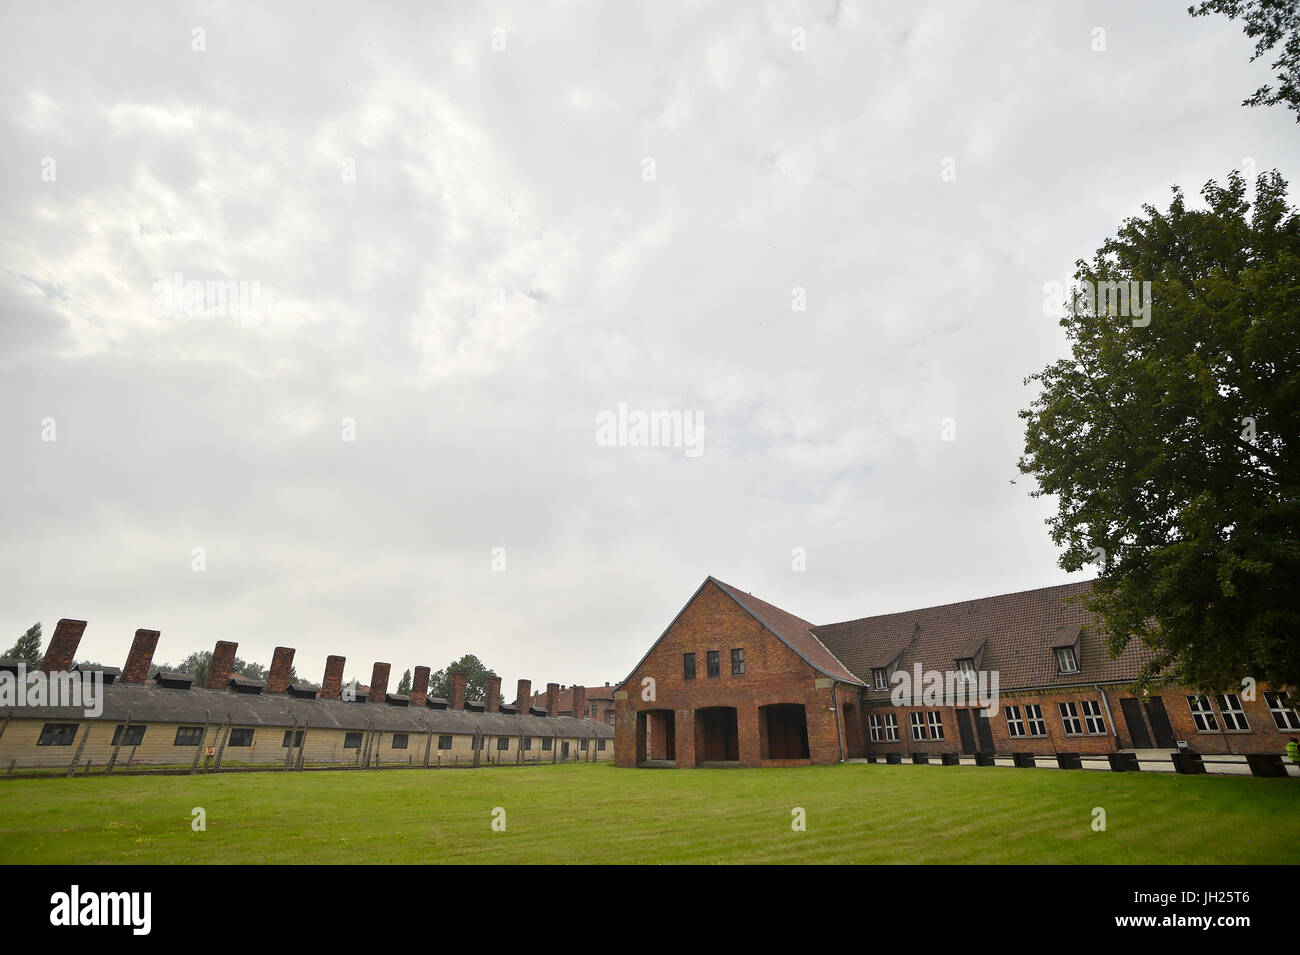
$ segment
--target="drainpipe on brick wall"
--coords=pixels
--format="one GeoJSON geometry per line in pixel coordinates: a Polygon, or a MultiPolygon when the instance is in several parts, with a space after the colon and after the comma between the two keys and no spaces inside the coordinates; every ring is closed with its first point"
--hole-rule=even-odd
{"type": "Polygon", "coordinates": [[[841,712],[838,697],[838,689],[839,681],[834,681],[832,685],[833,704],[834,706],[840,755],[840,763],[844,762],[846,758],[843,731],[843,725],[841,719],[841,712]]]}
{"type": "Polygon", "coordinates": [[[1111,729],[1111,734],[1115,749],[1117,753],[1120,748],[1120,739],[1116,725],[1110,707],[1107,695],[1102,687],[1098,684],[1094,684],[1094,688],[1098,691],[1102,698],[1105,709],[1106,716],[1111,729]]]}

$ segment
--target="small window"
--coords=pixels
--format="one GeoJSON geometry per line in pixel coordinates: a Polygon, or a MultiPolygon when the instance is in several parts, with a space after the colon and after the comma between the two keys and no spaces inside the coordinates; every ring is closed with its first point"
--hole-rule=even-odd
{"type": "Polygon", "coordinates": [[[589,739],[585,738],[580,740],[579,747],[581,751],[586,752],[589,748],[589,739]]]}
{"type": "Polygon", "coordinates": [[[522,749],[525,751],[531,751],[532,747],[533,739],[530,737],[525,737],[522,741],[522,749]]]}
{"type": "Polygon", "coordinates": [[[1061,674],[1078,673],[1078,667],[1073,646],[1057,648],[1056,653],[1061,674]]]}
{"type": "Polygon", "coordinates": [[[884,725],[885,741],[891,742],[895,742],[899,741],[899,733],[897,717],[896,713],[886,713],[883,715],[884,725]]]}
{"type": "Polygon", "coordinates": [[[452,749],[452,736],[448,735],[440,735],[438,739],[438,750],[448,750],[452,749]]]}
{"type": "Polygon", "coordinates": [[[913,740],[926,740],[925,716],[923,712],[919,711],[914,711],[910,714],[911,730],[911,736],[913,740]]]}
{"type": "Polygon", "coordinates": [[[710,678],[715,678],[720,676],[720,651],[715,650],[707,651],[707,676],[710,678]]]}
{"type": "Polygon", "coordinates": [[[1066,735],[1083,735],[1082,723],[1079,719],[1076,704],[1072,702],[1063,702],[1058,704],[1062,721],[1066,735]]]}
{"type": "Polygon", "coordinates": [[[696,661],[694,653],[685,653],[683,656],[683,672],[685,680],[694,680],[696,677],[696,661]]]}
{"type": "Polygon", "coordinates": [[[1013,738],[1017,738],[1026,736],[1026,730],[1019,706],[1005,706],[1004,711],[1008,729],[1008,735],[1013,738]]]}
{"type": "Polygon", "coordinates": [[[497,742],[497,751],[504,751],[509,749],[510,739],[509,737],[498,737],[497,742]]]}
{"type": "Polygon", "coordinates": [[[604,737],[597,740],[597,751],[605,751],[607,741],[604,737]]]}
{"type": "Polygon", "coordinates": [[[1217,722],[1208,697],[1203,695],[1186,697],[1198,731],[1206,732],[1218,730],[1217,722]]]}
{"type": "Polygon", "coordinates": [[[112,741],[113,746],[119,745],[132,746],[139,745],[143,739],[146,727],[142,725],[133,725],[126,727],[119,723],[115,730],[112,741]]]}
{"type": "Polygon", "coordinates": [[[959,673],[963,682],[976,682],[977,678],[973,659],[968,658],[958,660],[959,673]]]}
{"type": "Polygon", "coordinates": [[[252,745],[253,739],[253,729],[249,728],[235,728],[230,731],[228,745],[232,747],[248,747],[252,745]]]}
{"type": "Polygon", "coordinates": [[[344,749],[360,749],[362,738],[362,732],[348,732],[345,734],[344,749]]]}
{"type": "Polygon", "coordinates": [[[541,740],[541,747],[542,751],[547,752],[552,751],[553,747],[553,739],[549,737],[543,737],[541,740]]]}
{"type": "Polygon", "coordinates": [[[1291,707],[1288,694],[1284,692],[1266,692],[1265,696],[1268,708],[1278,730],[1289,730],[1300,729],[1300,715],[1291,707]]]}
{"type": "Polygon", "coordinates": [[[731,671],[732,675],[745,675],[745,670],[744,649],[731,649],[731,671]]]}
{"type": "Polygon", "coordinates": [[[282,748],[301,748],[303,741],[303,731],[286,730],[283,737],[282,748]]]}
{"type": "Polygon", "coordinates": [[[941,711],[936,710],[927,712],[927,719],[930,739],[935,740],[944,740],[944,734],[941,711]]]}
{"type": "Polygon", "coordinates": [[[391,745],[391,749],[407,749],[409,742],[409,734],[405,733],[395,733],[392,738],[391,745]]]}
{"type": "Polygon", "coordinates": [[[65,746],[70,745],[74,742],[78,729],[78,723],[45,723],[37,743],[38,746],[65,746]]]}
{"type": "Polygon", "coordinates": [[[879,716],[874,713],[869,715],[869,721],[870,739],[874,742],[880,742],[883,738],[879,716]]]}
{"type": "Polygon", "coordinates": [[[1024,709],[1030,737],[1047,737],[1047,731],[1040,704],[1027,704],[1024,709]]]}
{"type": "Polygon", "coordinates": [[[182,726],[177,729],[174,745],[179,746],[196,746],[200,745],[206,732],[203,727],[186,727],[182,726]]]}
{"type": "Polygon", "coordinates": [[[1239,697],[1236,693],[1227,693],[1218,695],[1220,711],[1222,715],[1226,730],[1233,731],[1249,731],[1250,728],[1239,697]]]}
{"type": "Polygon", "coordinates": [[[1095,700],[1083,700],[1081,703],[1088,734],[1101,735],[1106,733],[1106,727],[1101,711],[1100,703],[1095,700]]]}
{"type": "Polygon", "coordinates": [[[888,689],[888,675],[887,668],[877,668],[872,670],[873,678],[873,688],[878,691],[884,691],[888,689]]]}

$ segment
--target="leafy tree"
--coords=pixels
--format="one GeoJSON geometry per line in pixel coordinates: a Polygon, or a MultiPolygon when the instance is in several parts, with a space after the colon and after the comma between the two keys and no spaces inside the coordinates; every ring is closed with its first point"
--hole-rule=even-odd
{"type": "Polygon", "coordinates": [[[406,669],[403,674],[396,691],[400,695],[409,695],[412,688],[412,670],[406,669]]]}
{"type": "MultiPolygon", "coordinates": [[[[440,697],[451,700],[451,676],[456,673],[464,673],[467,677],[467,700],[471,702],[484,702],[486,698],[486,680],[497,675],[472,654],[467,654],[444,669],[431,674],[429,693],[430,697],[440,697]]],[[[498,703],[505,701],[498,693],[498,703]]]]}
{"type": "Polygon", "coordinates": [[[1300,123],[1300,4],[1295,0],[1208,0],[1197,7],[1189,7],[1188,12],[1194,17],[1207,16],[1212,13],[1224,14],[1232,21],[1240,17],[1244,22],[1246,36],[1257,40],[1251,63],[1282,43],[1282,53],[1271,65],[1281,86],[1275,90],[1269,85],[1263,86],[1241,104],[1245,106],[1275,105],[1281,102],[1297,113],[1296,120],[1300,123]]]}
{"type": "Polygon", "coordinates": [[[1149,323],[1086,304],[1062,318],[1072,354],[1025,380],[1042,384],[1041,395],[1020,416],[1028,423],[1020,469],[1038,480],[1033,496],[1054,495],[1059,509],[1047,522],[1068,571],[1097,559],[1102,570],[1086,603],[1104,622],[1112,654],[1137,637],[1155,653],[1141,679],[1168,679],[1209,690],[1238,685],[1246,677],[1278,687],[1300,683],[1300,335],[1300,218],[1286,201],[1286,182],[1275,172],[1259,176],[1253,211],[1241,176],[1233,172],[1225,187],[1209,182],[1202,191],[1208,210],[1188,210],[1177,187],[1167,213],[1144,205],[1145,217],[1129,218],[1089,262],[1077,262],[1076,289],[1097,288],[1086,283],[1151,281],[1149,323]]]}
{"type": "MultiPolygon", "coordinates": [[[[156,665],[156,669],[170,669],[193,676],[195,686],[206,686],[213,655],[213,651],[208,650],[193,652],[173,668],[163,664],[156,665]]],[[[266,667],[260,664],[247,662],[236,655],[232,664],[232,672],[242,674],[252,680],[265,680],[268,671],[266,667]]],[[[291,666],[290,675],[290,682],[298,682],[297,668],[291,666]]]]}
{"type": "Polygon", "coordinates": [[[19,638],[15,645],[4,654],[8,658],[25,661],[29,668],[38,668],[44,656],[41,651],[42,637],[41,623],[38,621],[19,638]]]}

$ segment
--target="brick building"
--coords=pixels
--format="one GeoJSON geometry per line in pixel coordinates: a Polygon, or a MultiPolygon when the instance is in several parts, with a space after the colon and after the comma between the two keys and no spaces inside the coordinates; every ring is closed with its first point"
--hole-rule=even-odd
{"type": "Polygon", "coordinates": [[[1131,750],[1174,749],[1180,741],[1202,754],[1281,754],[1290,736],[1300,736],[1300,720],[1286,692],[1259,688],[1252,699],[1247,692],[1206,695],[1184,687],[1162,687],[1139,693],[1132,683],[1150,651],[1134,642],[1117,658],[1109,657],[1100,628],[1077,601],[1091,583],[1071,584],[817,626],[710,577],[698,590],[616,692],[616,762],[622,766],[774,765],[836,762],[862,756],[970,754],[1107,754],[1131,750]],[[916,696],[897,699],[898,684],[916,684],[916,696]]]}
{"type": "Polygon", "coordinates": [[[552,706],[558,715],[593,719],[612,726],[614,722],[615,710],[613,694],[615,687],[606,682],[603,687],[588,687],[559,685],[557,693],[553,701],[548,695],[551,691],[533,693],[533,706],[542,709],[552,706]],[[576,698],[581,712],[576,712],[574,704],[576,698]]]}

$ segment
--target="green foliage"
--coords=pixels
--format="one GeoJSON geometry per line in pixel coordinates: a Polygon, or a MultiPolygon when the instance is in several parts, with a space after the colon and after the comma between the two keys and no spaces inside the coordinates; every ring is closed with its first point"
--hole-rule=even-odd
{"type": "Polygon", "coordinates": [[[409,695],[412,688],[412,670],[406,669],[403,674],[397,688],[396,693],[400,695],[409,695]]]}
{"type": "MultiPolygon", "coordinates": [[[[213,655],[212,651],[206,650],[192,653],[177,665],[173,667],[167,664],[157,664],[154,669],[172,670],[194,676],[194,686],[206,686],[213,655]]],[[[248,662],[237,656],[233,660],[232,672],[243,675],[253,680],[265,681],[268,672],[267,668],[260,664],[248,662]]],[[[296,667],[291,667],[290,682],[299,682],[296,667]]]]}
{"type": "Polygon", "coordinates": [[[41,650],[42,638],[41,623],[38,621],[19,638],[15,645],[4,654],[7,658],[22,660],[26,662],[29,668],[34,668],[39,666],[43,658],[41,650]]]}
{"type": "Polygon", "coordinates": [[[1265,54],[1279,43],[1283,44],[1281,55],[1271,64],[1281,85],[1275,90],[1266,84],[1241,104],[1247,106],[1283,104],[1297,113],[1296,120],[1300,123],[1300,4],[1293,0],[1208,0],[1197,7],[1189,7],[1188,12],[1194,17],[1207,16],[1212,13],[1224,14],[1230,20],[1243,19],[1246,36],[1257,40],[1251,63],[1265,54]]]}
{"type": "MultiPolygon", "coordinates": [[[[429,692],[430,697],[451,698],[451,675],[457,673],[465,673],[467,677],[467,700],[471,702],[486,702],[486,679],[498,675],[488,668],[473,654],[467,654],[446,667],[431,674],[429,692]]],[[[498,703],[505,701],[498,694],[498,703]]]]}
{"type": "Polygon", "coordinates": [[[1278,687],[1300,683],[1300,314],[1300,219],[1286,201],[1286,184],[1276,172],[1259,177],[1253,211],[1240,175],[1202,190],[1209,210],[1188,210],[1177,187],[1167,213],[1145,205],[1145,218],[1129,218],[1089,263],[1079,260],[1076,282],[1151,281],[1154,301],[1146,328],[1095,307],[1068,313],[1063,320],[1072,354],[1025,380],[1040,382],[1043,392],[1021,416],[1028,424],[1020,470],[1037,478],[1037,495],[1056,496],[1059,510],[1048,522],[1054,542],[1065,547],[1059,565],[1077,571],[1104,552],[1103,569],[1087,603],[1104,620],[1113,654],[1138,637],[1156,653],[1142,678],[1164,677],[1207,689],[1229,688],[1248,676],[1278,687]]]}

